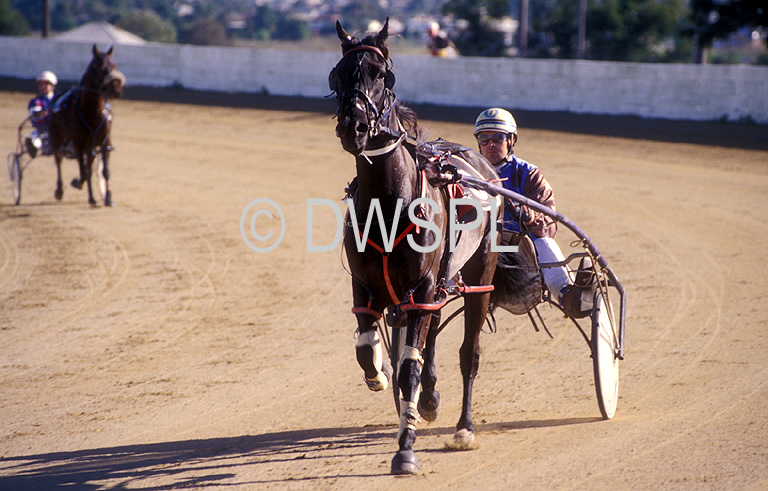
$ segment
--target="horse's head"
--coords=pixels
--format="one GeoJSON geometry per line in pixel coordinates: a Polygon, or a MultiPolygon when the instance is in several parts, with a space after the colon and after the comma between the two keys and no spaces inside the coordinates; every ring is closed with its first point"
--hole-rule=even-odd
{"type": "Polygon", "coordinates": [[[105,52],[100,51],[94,43],[92,50],[93,57],[81,80],[81,86],[87,87],[101,91],[111,97],[119,97],[122,92],[122,88],[125,78],[120,72],[116,70],[116,65],[112,59],[113,45],[105,52]]]}
{"type": "Polygon", "coordinates": [[[123,73],[116,69],[115,69],[106,76],[102,85],[102,89],[104,92],[106,98],[119,98],[122,94],[123,88],[126,80],[123,73]]]}
{"type": "Polygon", "coordinates": [[[394,97],[391,91],[395,81],[389,58],[389,52],[386,42],[388,35],[388,18],[381,30],[377,35],[369,35],[361,41],[347,33],[337,20],[336,28],[341,44],[343,57],[329,75],[329,85],[331,90],[336,93],[337,105],[337,123],[336,132],[345,150],[355,155],[359,154],[364,150],[368,140],[378,134],[383,117],[390,110],[394,97]]]}

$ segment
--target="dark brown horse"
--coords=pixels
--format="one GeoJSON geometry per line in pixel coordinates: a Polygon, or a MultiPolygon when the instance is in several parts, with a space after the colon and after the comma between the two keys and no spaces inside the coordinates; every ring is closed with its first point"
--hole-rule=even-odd
{"type": "MultiPolygon", "coordinates": [[[[345,228],[344,244],[352,277],[353,300],[358,332],[356,355],[370,390],[385,390],[391,382],[392,368],[383,356],[377,327],[385,309],[399,313],[404,342],[396,383],[401,394],[400,407],[399,449],[392,461],[391,472],[397,474],[417,473],[418,467],[413,447],[418,414],[428,422],[437,418],[440,402],[436,389],[435,342],[440,322],[440,308],[451,288],[447,283],[452,280],[478,292],[465,295],[465,325],[464,340],[459,351],[464,386],[462,411],[454,440],[457,446],[470,446],[474,438],[471,411],[472,384],[479,365],[479,336],[488,311],[489,291],[496,263],[496,253],[491,250],[496,225],[490,212],[475,209],[474,217],[479,225],[473,230],[463,230],[455,249],[450,246],[449,235],[452,215],[446,186],[430,180],[417,160],[418,150],[430,144],[415,145],[411,140],[420,138],[420,129],[415,113],[398,102],[392,90],[395,81],[387,44],[388,20],[380,32],[360,40],[349,35],[337,21],[336,27],[343,55],[329,77],[330,89],[336,93],[338,122],[336,132],[344,149],[355,157],[357,175],[345,228]],[[378,225],[374,219],[365,239],[360,238],[368,213],[379,214],[378,225]]],[[[482,178],[493,179],[497,177],[489,163],[476,152],[454,145],[465,160],[471,162],[482,178]]]]}
{"type": "Polygon", "coordinates": [[[112,59],[113,47],[105,52],[99,51],[94,43],[92,51],[93,56],[78,86],[65,93],[55,105],[49,123],[49,134],[57,168],[57,184],[55,194],[56,199],[62,199],[63,189],[61,175],[61,163],[64,156],[78,159],[80,177],[73,179],[72,185],[81,190],[83,184],[87,182],[88,198],[90,205],[96,205],[91,186],[92,169],[96,155],[100,152],[103,165],[102,172],[104,187],[104,205],[112,206],[112,199],[109,187],[109,155],[112,148],[110,139],[112,115],[107,99],[120,97],[125,78],[117,69],[112,59]]]}

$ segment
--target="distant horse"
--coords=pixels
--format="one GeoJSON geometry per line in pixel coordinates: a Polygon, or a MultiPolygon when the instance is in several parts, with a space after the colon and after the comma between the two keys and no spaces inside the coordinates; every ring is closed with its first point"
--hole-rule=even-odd
{"type": "MultiPolygon", "coordinates": [[[[385,309],[394,307],[404,326],[404,347],[396,380],[401,395],[398,439],[399,449],[392,461],[391,471],[395,474],[417,473],[418,465],[413,449],[417,411],[424,420],[432,421],[437,417],[440,401],[436,389],[435,342],[440,322],[440,308],[445,302],[447,291],[473,292],[465,296],[465,333],[459,353],[464,386],[462,411],[454,438],[456,446],[470,447],[474,439],[471,412],[472,385],[479,365],[479,336],[487,314],[491,284],[496,264],[496,253],[491,251],[494,223],[488,211],[470,211],[480,225],[471,231],[463,231],[454,251],[449,246],[449,185],[435,183],[435,170],[419,164],[417,153],[425,147],[436,147],[427,143],[416,146],[411,139],[423,139],[415,112],[400,104],[392,90],[395,80],[387,45],[388,19],[379,33],[360,40],[348,34],[337,21],[336,28],[344,55],[329,76],[330,89],[337,95],[336,132],[344,149],[355,157],[357,175],[348,192],[355,197],[346,219],[344,242],[352,279],[353,301],[358,330],[356,355],[369,388],[375,391],[386,389],[391,382],[392,368],[384,358],[377,326],[385,309]],[[364,222],[372,208],[381,210],[380,226],[372,225],[362,251],[357,249],[361,234],[351,221],[364,222]],[[405,212],[418,199],[431,200],[437,206],[415,206],[415,220],[405,212]],[[384,246],[390,240],[391,252],[384,246]],[[383,234],[391,229],[387,240],[383,234]]],[[[443,146],[453,147],[486,179],[498,178],[491,165],[479,154],[464,147],[442,141],[443,146]]]]}
{"type": "Polygon", "coordinates": [[[61,163],[64,156],[78,159],[80,177],[72,180],[72,185],[81,190],[83,183],[87,183],[89,204],[96,205],[91,184],[92,168],[95,157],[100,151],[103,165],[102,174],[105,185],[104,194],[104,205],[112,206],[112,197],[109,188],[109,155],[112,148],[110,135],[111,131],[112,114],[107,99],[120,97],[125,78],[117,69],[112,59],[113,47],[105,52],[99,51],[94,43],[92,51],[93,57],[81,79],[80,84],[61,96],[54,105],[49,124],[49,137],[57,168],[57,182],[55,197],[60,200],[64,196],[61,175],[61,163]]]}

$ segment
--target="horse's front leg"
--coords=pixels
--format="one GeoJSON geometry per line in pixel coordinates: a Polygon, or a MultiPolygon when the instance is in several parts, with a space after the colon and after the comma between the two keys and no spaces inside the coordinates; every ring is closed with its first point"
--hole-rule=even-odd
{"type": "Polygon", "coordinates": [[[379,314],[369,306],[369,295],[366,288],[356,284],[353,287],[354,310],[357,320],[358,328],[356,342],[356,358],[364,373],[364,380],[369,389],[373,391],[379,391],[387,389],[390,385],[393,371],[389,361],[384,358],[381,340],[378,330],[378,324],[379,314]]]}
{"type": "Polygon", "coordinates": [[[88,201],[91,206],[95,206],[97,203],[93,196],[92,187],[92,183],[91,181],[93,164],[95,157],[94,153],[88,152],[84,159],[84,164],[82,167],[81,179],[85,180],[87,184],[88,201]]]}
{"type": "Polygon", "coordinates": [[[71,186],[79,190],[81,190],[85,181],[85,165],[83,152],[79,149],[75,149],[75,153],[77,156],[79,175],[79,177],[75,178],[70,182],[71,186]]]}
{"type": "Polygon", "coordinates": [[[63,184],[61,174],[61,165],[63,157],[61,151],[57,151],[54,156],[56,166],[57,174],[56,188],[54,194],[56,200],[61,200],[63,197],[63,184]]]}
{"type": "Polygon", "coordinates": [[[109,182],[110,174],[109,165],[110,145],[108,144],[103,147],[101,152],[102,156],[102,162],[101,179],[103,179],[104,186],[103,190],[104,194],[104,206],[112,206],[113,204],[111,193],[111,191],[109,188],[109,182]]]}
{"type": "Polygon", "coordinates": [[[441,318],[440,311],[436,311],[432,315],[423,355],[424,361],[421,378],[421,391],[418,401],[418,411],[421,417],[426,421],[431,422],[436,420],[440,411],[440,393],[435,389],[437,378],[435,363],[435,359],[436,339],[441,318]]]}
{"type": "Polygon", "coordinates": [[[357,313],[358,329],[356,344],[356,356],[359,366],[363,369],[365,382],[370,391],[381,391],[390,387],[393,371],[391,365],[384,355],[382,348],[381,338],[378,331],[377,318],[371,315],[357,313]]]}
{"type": "Polygon", "coordinates": [[[400,418],[398,438],[399,449],[391,463],[391,473],[396,474],[415,474],[418,470],[418,463],[413,448],[416,436],[415,428],[418,420],[417,399],[419,394],[421,382],[421,369],[423,364],[422,351],[430,320],[432,316],[430,312],[416,311],[409,311],[405,343],[398,371],[398,383],[401,395],[400,406],[400,418]]]}

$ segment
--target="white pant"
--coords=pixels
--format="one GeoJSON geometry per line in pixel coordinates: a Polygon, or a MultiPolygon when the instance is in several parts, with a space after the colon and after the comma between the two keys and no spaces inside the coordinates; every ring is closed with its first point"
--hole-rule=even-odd
{"type": "MultiPolygon", "coordinates": [[[[541,268],[544,282],[553,298],[560,302],[560,293],[564,288],[572,283],[569,268],[562,266],[563,267],[541,268]]],[[[547,237],[540,238],[531,236],[537,253],[539,263],[558,262],[565,259],[558,245],[554,239],[547,237]]]]}

